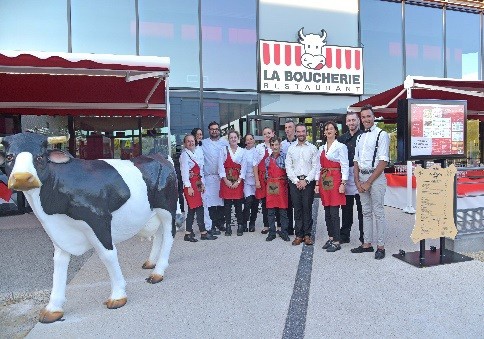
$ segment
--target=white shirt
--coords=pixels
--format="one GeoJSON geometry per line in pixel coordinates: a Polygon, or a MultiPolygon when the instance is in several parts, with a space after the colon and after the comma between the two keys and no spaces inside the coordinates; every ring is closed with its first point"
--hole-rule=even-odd
{"type": "Polygon", "coordinates": [[[297,176],[306,175],[306,180],[310,181],[315,180],[316,169],[319,160],[318,156],[318,149],[312,144],[307,141],[301,145],[298,143],[290,147],[289,147],[285,162],[287,175],[289,179],[292,183],[297,184],[298,180],[297,176]]]}
{"type": "Polygon", "coordinates": [[[251,185],[255,185],[255,178],[253,170],[254,162],[254,158],[257,152],[255,147],[254,147],[250,149],[245,148],[245,155],[244,160],[246,164],[245,183],[251,185]]]}
{"type": "Polygon", "coordinates": [[[218,175],[218,167],[220,152],[221,149],[227,147],[228,143],[226,139],[221,138],[215,141],[214,141],[209,138],[207,138],[202,141],[202,147],[204,159],[204,173],[207,177],[207,175],[218,175]]]}
{"type": "Polygon", "coordinates": [[[297,139],[294,135],[294,139],[291,141],[290,141],[287,139],[283,140],[281,144],[281,152],[285,154],[289,153],[288,152],[289,147],[293,145],[297,144],[297,139]]]}
{"type": "Polygon", "coordinates": [[[262,160],[265,154],[266,150],[267,150],[269,155],[273,154],[272,153],[272,150],[269,146],[268,148],[264,142],[259,144],[255,147],[256,151],[254,157],[253,166],[257,166],[262,160]]]}
{"type": "Polygon", "coordinates": [[[179,159],[181,175],[184,187],[191,187],[189,172],[195,165],[196,162],[200,168],[200,174],[202,178],[202,183],[204,183],[203,172],[203,163],[199,163],[196,154],[188,149],[184,149],[181,154],[179,159]]]}
{"type": "MultiPolygon", "coordinates": [[[[238,176],[242,179],[245,179],[246,169],[246,164],[244,160],[245,149],[238,147],[234,153],[229,145],[228,150],[233,161],[236,163],[241,165],[240,175],[238,176]]],[[[221,179],[226,177],[226,173],[224,163],[227,158],[227,148],[225,147],[220,150],[220,153],[218,167],[218,172],[221,179]]]]}
{"type": "Polygon", "coordinates": [[[357,162],[360,169],[375,169],[380,161],[384,161],[389,162],[389,146],[390,142],[388,133],[382,130],[374,124],[370,129],[370,132],[365,132],[361,134],[357,140],[355,152],[354,162],[357,162]],[[381,130],[381,132],[378,143],[378,148],[376,153],[374,166],[372,166],[373,157],[375,150],[377,138],[381,130]]]}
{"type": "Polygon", "coordinates": [[[198,144],[195,149],[194,154],[197,159],[196,160],[198,164],[203,164],[204,162],[204,158],[202,146],[198,146],[198,144]]]}
{"type": "Polygon", "coordinates": [[[318,162],[316,172],[316,179],[320,179],[321,168],[321,164],[320,159],[324,150],[325,156],[331,161],[337,162],[341,165],[341,170],[342,180],[346,181],[348,180],[349,170],[348,152],[346,144],[341,143],[336,140],[334,140],[329,149],[329,151],[327,147],[327,143],[321,146],[320,146],[318,154],[318,162]]]}

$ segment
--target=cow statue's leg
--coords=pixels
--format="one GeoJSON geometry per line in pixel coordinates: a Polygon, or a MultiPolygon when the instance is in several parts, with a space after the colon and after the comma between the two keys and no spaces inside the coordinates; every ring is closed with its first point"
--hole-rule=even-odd
{"type": "Polygon", "coordinates": [[[39,322],[44,323],[52,323],[62,318],[64,314],[62,307],[65,301],[65,296],[68,266],[70,261],[70,254],[67,252],[54,245],[54,262],[53,285],[48,305],[43,309],[41,311],[39,317],[39,322]]]}
{"type": "Polygon", "coordinates": [[[153,284],[163,281],[164,270],[168,267],[168,260],[174,240],[172,234],[172,226],[173,220],[172,216],[168,211],[161,209],[156,209],[157,214],[161,222],[161,224],[157,231],[153,241],[153,247],[149,258],[149,262],[152,262],[156,260],[156,266],[146,281],[153,284]]]}
{"type": "Polygon", "coordinates": [[[108,250],[100,245],[96,246],[96,250],[101,260],[106,267],[111,281],[111,294],[109,298],[105,303],[106,307],[110,309],[114,309],[119,308],[125,305],[127,301],[127,296],[125,288],[126,287],[126,283],[121,271],[121,269],[118,261],[117,250],[113,244],[113,250],[108,250]]]}

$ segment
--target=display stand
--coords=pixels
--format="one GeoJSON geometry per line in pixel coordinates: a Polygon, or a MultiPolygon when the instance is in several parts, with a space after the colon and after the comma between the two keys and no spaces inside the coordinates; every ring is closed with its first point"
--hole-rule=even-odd
{"type": "MultiPolygon", "coordinates": [[[[472,261],[473,258],[445,249],[445,237],[440,237],[440,248],[438,252],[435,246],[430,246],[430,250],[425,250],[425,239],[419,241],[419,251],[411,252],[406,252],[400,249],[399,253],[391,255],[394,257],[418,268],[435,266],[468,261],[472,261]]],[[[454,219],[455,221],[456,201],[455,197],[456,195],[456,179],[454,179],[454,219]]],[[[440,160],[442,169],[446,167],[446,160],[440,160]]],[[[423,166],[425,169],[425,162],[423,162],[423,166]]]]}

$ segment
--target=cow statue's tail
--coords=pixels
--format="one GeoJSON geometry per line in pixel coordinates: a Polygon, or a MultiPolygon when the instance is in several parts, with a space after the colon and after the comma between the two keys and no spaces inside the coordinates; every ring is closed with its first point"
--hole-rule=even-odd
{"type": "MultiPolygon", "coordinates": [[[[180,202],[181,201],[177,200],[177,207],[175,219],[175,224],[177,228],[177,231],[180,230],[185,220],[185,216],[183,212],[181,210],[180,202]]],[[[168,159],[173,166],[174,166],[174,162],[170,155],[169,157],[168,155],[168,159]]]]}

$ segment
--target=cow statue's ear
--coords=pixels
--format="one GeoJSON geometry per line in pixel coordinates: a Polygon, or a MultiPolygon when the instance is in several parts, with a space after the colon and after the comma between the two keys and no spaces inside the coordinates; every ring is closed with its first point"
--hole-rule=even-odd
{"type": "Polygon", "coordinates": [[[48,160],[53,163],[60,164],[68,163],[73,157],[68,153],[61,150],[55,149],[53,150],[49,150],[48,153],[48,160]]]}

